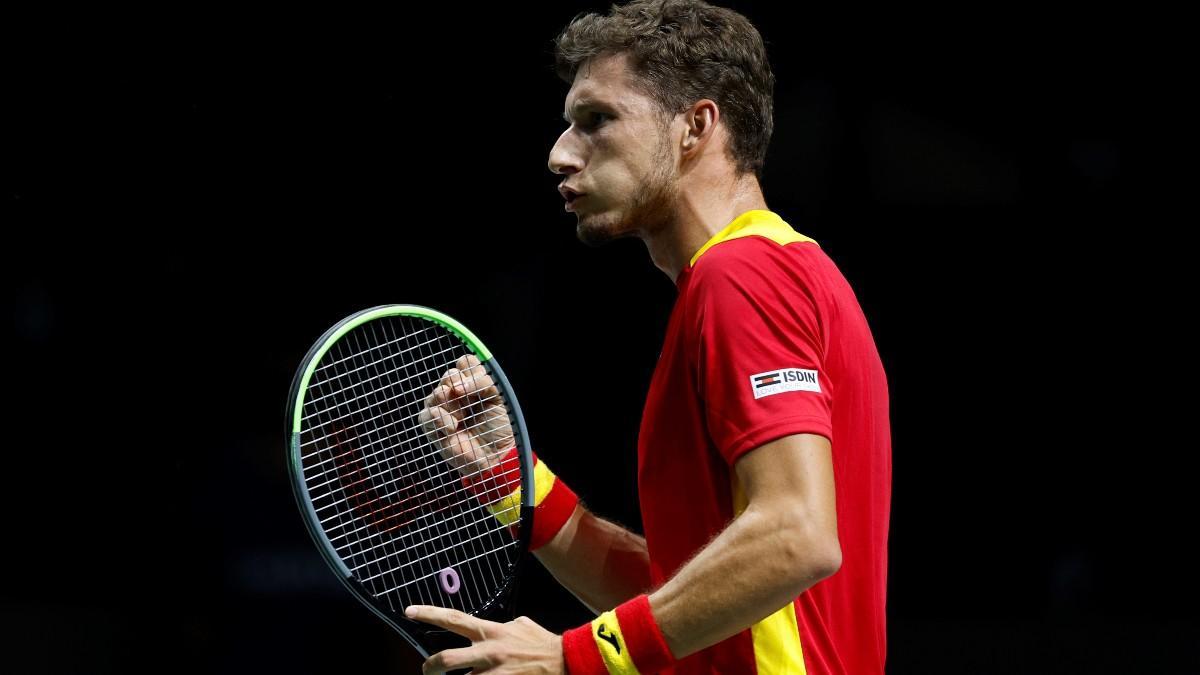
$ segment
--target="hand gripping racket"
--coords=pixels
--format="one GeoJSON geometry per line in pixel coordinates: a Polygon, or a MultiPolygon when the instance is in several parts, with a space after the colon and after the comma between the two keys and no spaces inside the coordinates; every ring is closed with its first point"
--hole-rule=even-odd
{"type": "Polygon", "coordinates": [[[305,357],[293,380],[287,413],[289,466],[294,492],[306,526],[328,564],[354,596],[395,629],[425,658],[446,648],[466,644],[451,633],[405,618],[402,611],[410,604],[438,605],[486,618],[512,614],[508,601],[529,541],[533,508],[532,454],[519,404],[503,371],[484,344],[464,326],[445,314],[420,306],[396,305],[371,308],[343,319],[322,335],[305,357]],[[515,445],[519,462],[499,462],[515,445]],[[475,479],[488,476],[484,494],[475,479]],[[520,485],[518,499],[508,491],[520,485]]]}

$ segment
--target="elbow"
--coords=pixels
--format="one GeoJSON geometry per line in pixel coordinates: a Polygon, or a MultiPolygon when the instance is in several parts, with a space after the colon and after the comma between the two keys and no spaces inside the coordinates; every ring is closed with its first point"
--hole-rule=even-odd
{"type": "Polygon", "coordinates": [[[832,541],[822,546],[820,554],[816,556],[812,565],[811,572],[819,581],[832,576],[840,569],[842,562],[842,554],[839,542],[838,542],[835,536],[832,541]]]}
{"type": "Polygon", "coordinates": [[[799,528],[785,538],[785,554],[790,572],[789,579],[797,595],[824,579],[831,577],[840,569],[842,562],[842,553],[836,533],[830,534],[813,533],[810,528],[799,528]]]}

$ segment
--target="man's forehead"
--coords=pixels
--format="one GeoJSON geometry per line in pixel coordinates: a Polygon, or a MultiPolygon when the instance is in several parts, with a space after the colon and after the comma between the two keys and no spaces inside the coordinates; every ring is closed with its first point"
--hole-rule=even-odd
{"type": "Polygon", "coordinates": [[[598,79],[608,81],[620,81],[630,73],[630,55],[626,53],[613,53],[609,52],[596,55],[581,63],[577,73],[576,79],[598,79]]]}
{"type": "Polygon", "coordinates": [[[566,113],[569,114],[573,108],[601,105],[623,110],[627,107],[622,104],[632,96],[642,96],[630,84],[625,55],[605,55],[590,59],[581,65],[565,101],[566,113]]]}

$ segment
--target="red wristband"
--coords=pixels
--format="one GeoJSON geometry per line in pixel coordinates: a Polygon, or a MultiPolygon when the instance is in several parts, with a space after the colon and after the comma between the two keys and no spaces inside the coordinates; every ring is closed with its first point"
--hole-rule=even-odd
{"type": "MultiPolygon", "coordinates": [[[[576,494],[543,463],[533,454],[534,503],[535,507],[529,550],[535,550],[549,543],[571,517],[578,502],[576,494]]],[[[477,476],[462,478],[462,485],[486,505],[503,525],[513,525],[518,519],[520,511],[520,463],[518,451],[514,445],[495,466],[477,476]]]]}
{"type": "Polygon", "coordinates": [[[565,668],[568,675],[610,675],[608,670],[592,635],[592,624],[585,624],[574,629],[569,630],[564,633],[562,642],[565,668]]]}
{"type": "Polygon", "coordinates": [[[578,500],[577,495],[560,479],[556,477],[554,485],[542,501],[536,506],[533,519],[533,527],[529,546],[531,550],[537,550],[552,540],[571,517],[575,510],[578,500]]]}
{"type": "Polygon", "coordinates": [[[476,476],[463,477],[461,481],[464,487],[475,496],[486,503],[494,502],[512,493],[520,484],[520,464],[518,451],[515,445],[502,458],[496,465],[476,476]]]}
{"type": "Polygon", "coordinates": [[[612,673],[623,673],[648,675],[670,668],[676,662],[654,618],[646,595],[640,595],[609,612],[605,612],[592,622],[566,632],[563,636],[564,661],[569,675],[608,675],[612,673]]]}

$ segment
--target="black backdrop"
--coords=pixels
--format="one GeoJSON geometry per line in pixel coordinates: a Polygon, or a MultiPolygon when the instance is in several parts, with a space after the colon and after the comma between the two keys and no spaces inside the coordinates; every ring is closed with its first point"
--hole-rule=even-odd
{"type": "MultiPolygon", "coordinates": [[[[578,242],[544,163],[559,132],[565,86],[552,75],[551,37],[578,11],[604,5],[566,2],[525,5],[402,7],[380,14],[217,11],[33,18],[10,24],[4,132],[5,479],[0,498],[6,535],[0,629],[6,662],[32,672],[412,672],[415,658],[397,636],[342,592],[306,537],[286,481],[282,413],[293,369],[316,336],[341,316],[375,304],[402,302],[439,307],[472,327],[498,353],[522,399],[536,447],[598,512],[637,528],[633,453],[641,405],[675,291],[634,240],[591,250],[578,242]]],[[[1186,539],[1187,479],[1176,458],[1188,452],[1160,424],[1183,410],[1156,382],[1172,342],[1162,317],[1175,310],[1147,257],[1142,194],[1150,187],[1146,82],[1133,60],[1135,31],[1118,17],[920,13],[837,16],[761,2],[735,3],[762,29],[778,76],[775,134],[764,183],[769,206],[822,244],[853,284],[872,325],[891,386],[895,465],[889,600],[889,672],[1182,672],[1200,669],[1186,539]]],[[[520,610],[553,630],[564,630],[589,618],[535,563],[520,589],[520,610]]]]}

